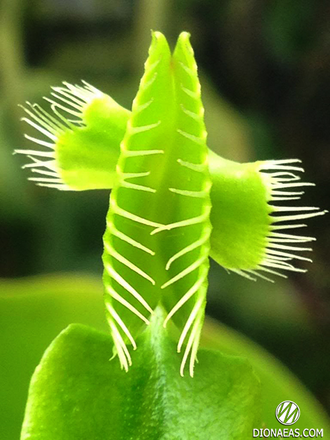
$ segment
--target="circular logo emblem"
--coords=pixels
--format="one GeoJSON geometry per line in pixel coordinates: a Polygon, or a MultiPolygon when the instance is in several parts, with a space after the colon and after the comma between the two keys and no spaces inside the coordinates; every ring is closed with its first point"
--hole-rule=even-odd
{"type": "Polygon", "coordinates": [[[282,402],[277,406],[276,411],[276,417],[278,421],[279,422],[283,425],[292,425],[297,422],[300,416],[300,408],[295,402],[288,400],[282,402]]]}

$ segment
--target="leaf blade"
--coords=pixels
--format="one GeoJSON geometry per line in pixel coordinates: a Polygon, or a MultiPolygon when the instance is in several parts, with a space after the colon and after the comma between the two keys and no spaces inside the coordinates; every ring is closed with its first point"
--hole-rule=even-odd
{"type": "Polygon", "coordinates": [[[142,337],[139,350],[133,354],[135,366],[127,374],[119,370],[116,363],[107,361],[112,345],[110,337],[80,325],[73,325],[60,334],[46,352],[32,380],[27,409],[21,440],[32,438],[36,440],[71,440],[75,438],[100,440],[106,438],[125,440],[132,438],[143,440],[157,439],[162,440],[190,438],[197,439],[202,435],[210,439],[247,439],[259,418],[259,385],[249,365],[243,359],[204,350],[200,352],[201,361],[194,378],[181,378],[178,374],[179,357],[173,355],[173,342],[164,334],[162,326],[162,315],[159,322],[153,321],[152,326],[142,337]]]}

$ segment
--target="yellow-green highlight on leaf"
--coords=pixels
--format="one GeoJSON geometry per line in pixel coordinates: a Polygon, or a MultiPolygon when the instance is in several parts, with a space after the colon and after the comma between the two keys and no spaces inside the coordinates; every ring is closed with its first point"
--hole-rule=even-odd
{"type": "Polygon", "coordinates": [[[291,234],[282,231],[307,226],[300,221],[316,216],[326,214],[315,207],[286,206],[287,201],[299,200],[303,193],[299,188],[314,184],[299,181],[301,177],[293,173],[303,172],[302,168],[295,165],[300,161],[295,159],[279,160],[240,164],[236,162],[226,160],[211,152],[210,157],[210,171],[212,183],[211,199],[212,203],[211,220],[213,228],[211,238],[211,257],[225,268],[251,279],[259,277],[272,281],[261,272],[272,275],[285,276],[285,271],[305,272],[305,269],[296,268],[291,261],[295,259],[305,261],[312,261],[299,253],[312,250],[301,246],[301,244],[315,240],[311,237],[291,234]]]}
{"type": "Polygon", "coordinates": [[[221,158],[211,152],[210,169],[216,191],[212,191],[212,204],[211,220],[214,225],[212,236],[211,256],[221,265],[226,268],[235,271],[246,269],[255,268],[264,257],[264,251],[267,243],[266,238],[269,232],[270,218],[270,208],[266,201],[267,190],[254,163],[241,164],[221,158]]]}
{"type": "Polygon", "coordinates": [[[107,314],[116,349],[122,368],[127,370],[131,363],[131,355],[127,346],[127,341],[136,349],[136,337],[149,321],[156,306],[161,302],[168,314],[164,324],[171,318],[180,332],[177,350],[183,351],[181,375],[189,358],[189,370],[192,377],[203,319],[206,300],[210,228],[209,220],[210,206],[209,194],[211,185],[208,170],[206,136],[197,70],[187,33],[181,33],[172,56],[165,37],[155,31],[145,69],[121,145],[121,151],[117,167],[117,178],[111,196],[106,231],[104,237],[104,279],[107,314]]]}
{"type": "Polygon", "coordinates": [[[40,146],[45,147],[47,151],[31,150],[16,150],[17,153],[26,154],[32,161],[23,168],[29,168],[39,176],[28,178],[41,186],[46,186],[63,190],[79,190],[107,188],[112,188],[114,183],[119,152],[119,146],[118,139],[122,138],[130,112],[119,105],[110,97],[84,81],[82,86],[63,83],[63,87],[53,87],[52,98],[45,98],[50,104],[53,115],[47,112],[37,104],[33,105],[29,103],[23,108],[28,116],[21,119],[44,135],[44,140],[26,134],[25,137],[40,146]]]}

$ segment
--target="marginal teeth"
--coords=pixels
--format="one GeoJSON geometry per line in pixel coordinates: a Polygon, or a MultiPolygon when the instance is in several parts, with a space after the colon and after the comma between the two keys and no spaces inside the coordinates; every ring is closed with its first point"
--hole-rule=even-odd
{"type": "Polygon", "coordinates": [[[286,212],[299,211],[312,211],[319,210],[319,208],[315,207],[299,207],[281,206],[273,206],[273,212],[286,212]]]}
{"type": "Polygon", "coordinates": [[[49,171],[45,171],[34,168],[32,168],[32,171],[38,174],[46,175],[47,176],[57,178],[58,176],[59,175],[55,172],[49,171]]]}
{"type": "Polygon", "coordinates": [[[38,139],[30,136],[26,134],[24,134],[24,137],[29,140],[38,144],[42,146],[44,146],[48,148],[54,149],[54,144],[49,142],[38,139]]]}
{"type": "MultiPolygon", "coordinates": [[[[297,246],[287,245],[291,243],[298,245],[316,240],[315,238],[306,236],[289,234],[283,233],[281,230],[302,228],[307,225],[296,222],[317,216],[323,215],[328,211],[322,211],[316,207],[306,207],[278,206],[271,204],[274,202],[280,202],[299,199],[304,192],[302,191],[292,191],[291,188],[313,186],[313,183],[299,181],[301,177],[294,174],[295,171],[304,172],[303,168],[291,165],[302,162],[296,159],[287,159],[263,162],[259,164],[259,170],[266,186],[270,191],[271,221],[264,258],[256,270],[262,270],[277,275],[284,276],[280,272],[273,270],[273,268],[298,272],[305,272],[305,269],[296,268],[290,263],[293,259],[311,262],[311,260],[296,253],[312,251],[311,249],[297,246]],[[278,213],[284,213],[280,216],[278,213]]],[[[255,271],[247,270],[245,272],[256,274],[255,271]]]]}
{"type": "Polygon", "coordinates": [[[21,154],[25,154],[28,156],[32,156],[49,157],[54,157],[54,153],[53,152],[49,152],[34,150],[15,150],[15,153],[21,154]]]}
{"type": "MultiPolygon", "coordinates": [[[[46,101],[50,102],[52,113],[49,113],[37,104],[26,103],[26,107],[21,106],[28,116],[21,119],[28,124],[49,140],[41,139],[25,134],[25,138],[33,142],[39,146],[54,150],[59,136],[66,131],[75,129],[84,125],[82,117],[85,106],[91,102],[96,97],[104,95],[100,91],[87,83],[83,81],[83,86],[74,85],[64,82],[62,87],[53,87],[52,95],[54,99],[44,97],[46,101]],[[73,115],[77,119],[71,120],[65,117],[62,113],[73,115]]],[[[55,155],[53,151],[31,150],[15,150],[15,153],[21,154],[25,154],[32,162],[23,166],[23,168],[31,168],[32,172],[36,173],[40,176],[28,179],[36,182],[39,186],[46,186],[66,190],[70,189],[62,182],[55,160],[45,160],[42,158],[55,159],[55,155]]]]}

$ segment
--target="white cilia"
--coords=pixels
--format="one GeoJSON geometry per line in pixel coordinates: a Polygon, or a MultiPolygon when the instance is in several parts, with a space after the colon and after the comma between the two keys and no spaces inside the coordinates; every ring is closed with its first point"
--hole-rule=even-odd
{"type": "Polygon", "coordinates": [[[63,87],[54,87],[50,101],[52,115],[35,104],[24,108],[28,116],[24,120],[43,135],[42,139],[27,135],[29,139],[45,150],[16,150],[32,160],[26,166],[38,175],[32,178],[37,184],[63,190],[112,189],[104,239],[104,278],[106,311],[120,364],[127,371],[131,363],[131,348],[137,348],[136,338],[149,322],[156,307],[161,306],[166,312],[164,327],[171,321],[179,331],[177,349],[182,352],[181,375],[187,363],[192,377],[205,310],[209,256],[225,268],[251,279],[276,275],[282,276],[291,271],[305,272],[304,268],[294,267],[292,260],[311,261],[300,253],[312,250],[301,245],[315,238],[294,234],[289,230],[306,226],[300,221],[326,213],[314,207],[291,206],[292,200],[298,200],[302,194],[300,188],[312,184],[301,182],[296,173],[303,171],[296,159],[274,160],[242,164],[224,159],[207,148],[200,88],[195,61],[188,34],[182,32],[172,55],[164,36],[154,31],[145,70],[131,112],[120,106],[112,98],[84,82],[82,86],[65,83],[63,87]]]}

